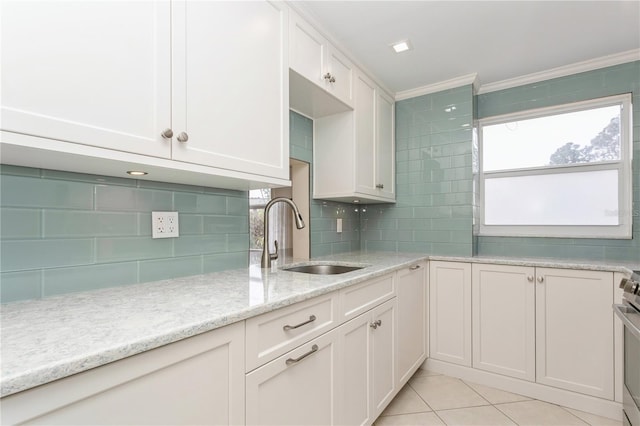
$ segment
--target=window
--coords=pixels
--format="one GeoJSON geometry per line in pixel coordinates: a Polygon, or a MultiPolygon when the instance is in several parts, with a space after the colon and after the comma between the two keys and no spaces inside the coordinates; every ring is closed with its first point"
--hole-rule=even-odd
{"type": "Polygon", "coordinates": [[[249,191],[249,208],[250,258],[250,264],[260,264],[261,255],[264,242],[264,208],[271,198],[271,190],[267,188],[263,189],[253,190],[249,191]]]}
{"type": "Polygon", "coordinates": [[[604,98],[483,119],[478,122],[479,135],[480,235],[591,238],[631,238],[631,94],[604,98]]]}

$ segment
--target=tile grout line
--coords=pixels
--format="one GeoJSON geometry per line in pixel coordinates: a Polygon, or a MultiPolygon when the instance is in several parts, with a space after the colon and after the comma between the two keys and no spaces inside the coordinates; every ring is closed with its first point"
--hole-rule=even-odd
{"type": "MultiPolygon", "coordinates": [[[[514,424],[519,426],[519,423],[516,422],[515,419],[511,418],[508,414],[504,412],[498,407],[495,405],[501,405],[499,404],[492,404],[493,407],[501,413],[507,418],[514,423],[514,424]]],[[[503,403],[506,404],[508,403],[503,403]]]]}
{"type": "Polygon", "coordinates": [[[480,394],[476,389],[469,385],[463,380],[461,380],[461,381],[479,395],[488,402],[489,402],[490,406],[494,408],[499,412],[502,414],[516,425],[519,426],[519,425],[516,421],[501,410],[493,403],[489,401],[480,394]]]}

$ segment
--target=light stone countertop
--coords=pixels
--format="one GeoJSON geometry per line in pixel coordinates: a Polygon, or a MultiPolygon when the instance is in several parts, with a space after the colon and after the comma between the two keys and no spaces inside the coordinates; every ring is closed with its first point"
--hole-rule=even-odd
{"type": "Polygon", "coordinates": [[[1,367],[0,372],[0,396],[5,396],[68,376],[267,312],[392,272],[423,259],[614,271],[629,274],[632,269],[640,269],[638,264],[606,264],[591,262],[567,262],[529,259],[521,260],[494,258],[429,256],[424,254],[377,252],[353,252],[294,263],[309,264],[325,262],[366,265],[364,269],[338,275],[311,275],[280,270],[262,271],[258,266],[221,272],[56,296],[43,299],[9,303],[0,306],[1,367]]]}
{"type": "Polygon", "coordinates": [[[8,303],[0,306],[0,391],[2,397],[205,332],[382,275],[412,264],[427,256],[416,254],[380,253],[355,253],[321,258],[332,263],[365,265],[364,269],[337,275],[315,275],[291,272],[274,269],[270,272],[253,267],[221,272],[56,296],[43,299],[8,303]]]}

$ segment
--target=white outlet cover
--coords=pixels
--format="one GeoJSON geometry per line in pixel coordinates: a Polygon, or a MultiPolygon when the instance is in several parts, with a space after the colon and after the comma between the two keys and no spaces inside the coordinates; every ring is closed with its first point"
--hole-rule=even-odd
{"type": "Polygon", "coordinates": [[[171,238],[179,236],[179,225],[178,212],[152,212],[152,238],[171,238]]]}
{"type": "Polygon", "coordinates": [[[343,227],[342,218],[338,218],[337,221],[337,233],[342,233],[343,231],[343,227]]]}

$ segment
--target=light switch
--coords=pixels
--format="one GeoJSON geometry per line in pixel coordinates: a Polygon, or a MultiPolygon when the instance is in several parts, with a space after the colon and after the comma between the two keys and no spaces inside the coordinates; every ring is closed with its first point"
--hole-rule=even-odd
{"type": "Polygon", "coordinates": [[[342,233],[342,218],[338,218],[337,221],[337,233],[342,233]]]}

